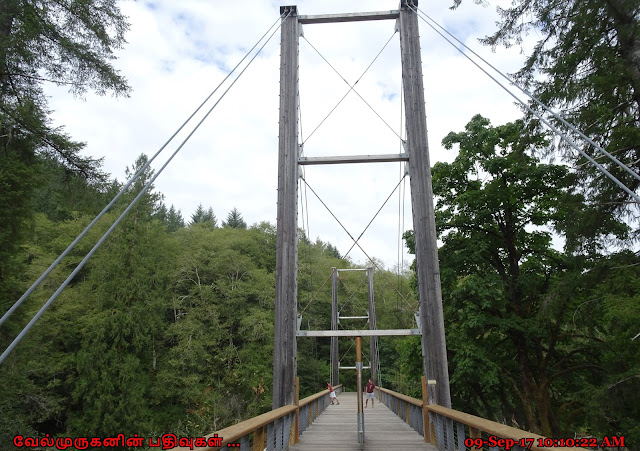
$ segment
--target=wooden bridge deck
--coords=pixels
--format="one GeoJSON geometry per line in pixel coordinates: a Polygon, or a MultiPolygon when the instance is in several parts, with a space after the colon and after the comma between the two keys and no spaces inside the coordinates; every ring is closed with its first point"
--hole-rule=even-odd
{"type": "Polygon", "coordinates": [[[365,425],[365,444],[358,443],[356,393],[344,393],[338,396],[341,405],[330,405],[302,435],[298,443],[290,449],[297,451],[336,450],[421,450],[438,451],[435,447],[426,443],[423,438],[383,404],[375,400],[375,408],[371,409],[371,402],[368,408],[364,409],[365,425]]]}

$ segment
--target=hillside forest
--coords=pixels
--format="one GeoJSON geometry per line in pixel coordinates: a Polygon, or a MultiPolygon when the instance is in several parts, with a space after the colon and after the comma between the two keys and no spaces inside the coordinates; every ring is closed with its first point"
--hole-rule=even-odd
{"type": "MultiPolygon", "coordinates": [[[[470,118],[463,130],[451,130],[442,143],[452,154],[451,163],[436,163],[432,170],[452,404],[455,409],[551,437],[624,435],[628,449],[640,449],[640,219],[637,201],[549,132],[532,110],[558,124],[558,120],[534,102],[529,110],[506,124],[493,124],[480,113],[470,118]]],[[[246,224],[240,205],[224,215],[205,200],[188,219],[151,187],[0,367],[0,449],[9,449],[14,436],[158,436],[166,432],[199,437],[271,409],[276,242],[273,223],[246,224]]],[[[115,68],[114,51],[122,47],[129,25],[114,1],[5,0],[0,5],[0,311],[3,315],[125,185],[104,172],[100,161],[83,154],[84,145],[51,124],[43,83],[66,86],[79,95],[88,91],[125,96],[131,91],[124,76],[115,68]]],[[[487,46],[518,45],[532,28],[540,39],[515,79],[629,166],[630,172],[601,157],[590,143],[579,145],[637,194],[640,168],[640,4],[630,0],[517,0],[502,10],[495,34],[482,40],[487,46]]],[[[144,154],[127,163],[130,188],[0,328],[0,344],[4,350],[153,176],[144,154]]],[[[358,267],[331,244],[299,232],[298,308],[307,329],[330,329],[331,287],[325,283],[333,268],[358,267]]],[[[418,290],[412,268],[404,272],[379,268],[373,276],[379,328],[412,328],[418,290]]],[[[422,362],[419,338],[380,338],[381,385],[419,399],[422,362]]],[[[298,370],[301,397],[323,390],[329,377],[329,338],[298,341],[298,370]]],[[[366,304],[366,285],[356,271],[339,280],[342,313],[359,315],[366,304]]],[[[353,359],[352,342],[340,341],[341,361],[353,359]]],[[[347,391],[356,388],[353,373],[340,374],[347,391]]],[[[405,246],[414,251],[413,230],[404,232],[405,246]]]]}

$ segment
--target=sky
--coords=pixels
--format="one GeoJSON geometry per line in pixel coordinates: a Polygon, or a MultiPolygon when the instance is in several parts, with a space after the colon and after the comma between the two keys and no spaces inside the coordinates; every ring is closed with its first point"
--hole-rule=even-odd
{"type": "MultiPolygon", "coordinates": [[[[85,155],[104,159],[104,171],[123,182],[126,170],[141,153],[154,154],[279,17],[279,6],[296,4],[301,15],[390,10],[398,7],[399,1],[373,0],[347,3],[335,0],[266,1],[174,0],[141,0],[119,4],[130,23],[126,47],[116,52],[114,65],[126,77],[133,90],[128,98],[87,94],[82,98],[73,97],[64,87],[46,86],[54,124],[65,128],[73,139],[86,142],[85,155]]],[[[300,139],[307,157],[341,155],[387,154],[401,152],[400,137],[406,136],[401,105],[401,70],[399,37],[393,20],[369,22],[304,25],[300,46],[300,139]],[[352,91],[330,116],[326,117],[350,88],[341,77],[353,84],[375,113],[352,91]],[[339,72],[340,76],[323,60],[323,56],[339,72]],[[386,44],[376,61],[366,70],[386,44]]],[[[247,223],[276,222],[279,98],[280,35],[278,31],[154,183],[156,190],[164,194],[166,206],[175,205],[187,222],[198,205],[212,207],[220,222],[236,207],[247,223]]],[[[356,263],[368,264],[368,254],[389,269],[409,265],[412,259],[400,241],[401,232],[412,228],[409,180],[399,183],[405,170],[399,162],[350,165],[308,166],[302,171],[306,181],[353,237],[358,237],[396,187],[401,184],[359,242],[367,255],[356,247],[348,256],[356,263]]],[[[431,29],[424,21],[419,20],[431,165],[454,160],[457,151],[444,149],[440,142],[450,131],[461,131],[474,114],[483,114],[496,126],[522,116],[512,98],[431,29]]],[[[421,1],[419,8],[505,73],[513,73],[522,66],[525,56],[519,47],[491,49],[480,45],[477,40],[496,31],[496,5],[506,6],[511,2],[491,0],[486,7],[467,0],[456,10],[449,10],[453,0],[421,1]]],[[[301,186],[298,223],[311,239],[332,243],[343,256],[354,242],[314,194],[301,186]]],[[[151,166],[157,171],[202,117],[199,113],[151,166]]],[[[233,75],[204,108],[209,109],[233,80],[233,75]]]]}

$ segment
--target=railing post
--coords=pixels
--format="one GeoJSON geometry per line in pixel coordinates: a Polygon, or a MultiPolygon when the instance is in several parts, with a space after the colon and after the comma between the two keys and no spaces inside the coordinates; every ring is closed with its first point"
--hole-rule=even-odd
{"type": "Polygon", "coordinates": [[[265,448],[265,443],[266,435],[265,430],[266,426],[264,426],[254,431],[254,433],[252,451],[263,451],[265,448]]]}
{"type": "MultiPolygon", "coordinates": [[[[479,430],[470,426],[469,427],[469,437],[473,439],[477,438],[481,438],[482,434],[483,433],[479,430]]],[[[477,451],[482,451],[482,446],[479,447],[475,446],[474,447],[470,449],[473,449],[477,451]]]]}
{"type": "Polygon", "coordinates": [[[423,426],[424,436],[425,442],[429,443],[433,443],[431,439],[431,431],[429,418],[428,403],[428,396],[427,389],[426,376],[422,376],[421,381],[422,388],[423,414],[423,426]]]}
{"type": "Polygon", "coordinates": [[[362,384],[362,345],[362,337],[356,337],[356,354],[357,388],[357,412],[358,434],[358,443],[364,443],[365,432],[364,427],[364,422],[362,384]]]}
{"type": "Polygon", "coordinates": [[[295,416],[295,429],[294,433],[295,433],[294,443],[297,443],[299,440],[299,378],[295,376],[295,403],[296,407],[295,416]]]}

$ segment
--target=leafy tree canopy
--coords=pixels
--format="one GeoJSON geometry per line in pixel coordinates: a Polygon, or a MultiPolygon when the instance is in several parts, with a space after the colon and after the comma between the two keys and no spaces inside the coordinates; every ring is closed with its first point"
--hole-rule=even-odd
{"type": "MultiPolygon", "coordinates": [[[[567,435],[580,431],[593,434],[610,434],[612,430],[635,430],[637,422],[626,422],[627,415],[617,415],[618,408],[634,404],[628,391],[638,373],[637,363],[624,364],[624,358],[637,351],[624,348],[638,327],[637,309],[628,310],[638,296],[633,274],[636,270],[637,258],[627,253],[609,256],[564,254],[552,247],[550,229],[562,234],[576,207],[585,201],[576,191],[576,175],[563,165],[544,164],[533,156],[539,146],[546,145],[545,137],[521,121],[494,127],[482,116],[474,116],[462,132],[449,134],[442,142],[448,148],[459,146],[458,155],[452,163],[437,163],[433,169],[433,189],[439,200],[436,207],[436,225],[442,244],[439,253],[453,401],[454,407],[495,421],[506,420],[515,426],[550,436],[567,435]],[[604,320],[613,314],[617,320],[604,320]],[[614,273],[614,266],[625,270],[614,273]]],[[[399,351],[401,364],[410,369],[411,360],[411,343],[406,343],[399,351]]],[[[412,236],[409,232],[407,242],[412,247],[412,236]]]]}
{"type": "MultiPolygon", "coordinates": [[[[530,89],[544,103],[553,108],[584,133],[638,173],[640,169],[640,3],[634,0],[573,0],[560,2],[553,0],[515,0],[510,7],[497,9],[501,17],[496,33],[480,41],[488,45],[520,45],[531,31],[540,37],[524,65],[515,75],[516,80],[530,89]]],[[[594,220],[594,208],[600,211],[629,211],[630,207],[628,196],[561,140],[559,145],[569,159],[575,163],[583,179],[583,189],[593,195],[585,219],[577,217],[586,229],[594,220]]],[[[631,189],[638,190],[640,182],[621,170],[589,145],[584,144],[584,150],[593,155],[631,189]]],[[[454,0],[455,8],[462,0],[454,0]]],[[[583,142],[575,135],[576,142],[583,142]]]]}
{"type": "Polygon", "coordinates": [[[119,95],[127,95],[130,87],[110,62],[115,58],[114,51],[122,47],[128,24],[119,9],[115,0],[92,0],[80,2],[41,0],[35,2],[20,0],[5,0],[0,7],[0,134],[4,148],[10,148],[21,141],[29,140],[33,150],[54,155],[68,166],[89,176],[96,170],[96,160],[78,155],[83,144],[72,141],[66,134],[50,125],[45,97],[42,90],[43,83],[48,82],[67,87],[75,94],[79,95],[91,89],[101,94],[109,92],[119,95]]]}

